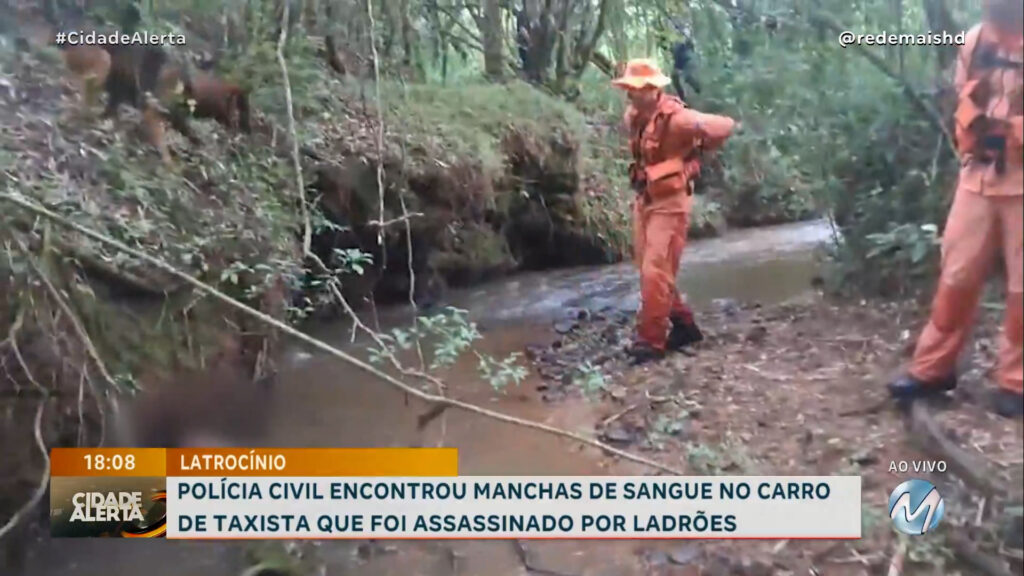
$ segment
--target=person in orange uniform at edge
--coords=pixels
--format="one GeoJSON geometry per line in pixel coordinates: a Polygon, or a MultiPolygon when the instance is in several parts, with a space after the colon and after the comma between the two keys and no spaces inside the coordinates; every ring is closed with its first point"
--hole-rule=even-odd
{"type": "Polygon", "coordinates": [[[641,305],[638,316],[637,337],[627,350],[635,365],[664,357],[666,350],[677,350],[703,339],[690,308],[684,303],[675,286],[680,261],[686,241],[689,216],[692,207],[693,179],[700,171],[699,152],[719,149],[734,130],[735,121],[728,117],[701,113],[689,108],[678,98],[664,92],[662,88],[672,82],[651,59],[637,59],[628,62],[622,76],[612,81],[613,85],[626,91],[629,102],[624,118],[634,162],[630,165],[630,179],[636,194],[634,205],[634,258],[641,272],[641,305]]]}
{"type": "Polygon", "coordinates": [[[991,410],[1005,417],[1020,417],[1024,409],[1022,355],[1024,332],[1022,273],[1024,266],[1024,137],[1021,126],[1024,115],[1024,4],[1019,0],[986,0],[984,21],[968,31],[958,59],[955,81],[958,94],[956,139],[962,162],[959,183],[944,232],[940,280],[933,300],[930,319],[917,343],[913,361],[907,373],[889,385],[890,394],[902,402],[956,388],[956,362],[974,318],[983,286],[997,257],[1004,259],[1007,279],[1006,306],[996,374],[999,385],[992,397],[991,410]]]}

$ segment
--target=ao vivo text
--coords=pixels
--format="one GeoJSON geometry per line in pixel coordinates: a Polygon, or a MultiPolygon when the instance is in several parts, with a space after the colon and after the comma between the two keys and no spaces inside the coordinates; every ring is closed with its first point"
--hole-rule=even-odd
{"type": "Polygon", "coordinates": [[[947,469],[946,462],[942,460],[917,460],[907,461],[903,460],[897,461],[890,462],[889,472],[894,473],[906,473],[910,472],[919,473],[926,473],[935,472],[944,473],[947,469]]]}

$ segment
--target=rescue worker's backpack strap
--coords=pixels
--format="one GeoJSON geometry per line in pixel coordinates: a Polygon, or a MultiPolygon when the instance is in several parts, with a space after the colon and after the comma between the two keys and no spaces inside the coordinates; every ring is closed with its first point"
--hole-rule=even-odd
{"type": "Polygon", "coordinates": [[[649,166],[645,167],[646,181],[650,183],[679,174],[685,174],[686,164],[683,158],[679,157],[667,158],[665,151],[666,136],[674,116],[686,108],[685,103],[677,97],[666,94],[662,97],[669,99],[673,103],[664,110],[659,110],[654,120],[654,128],[659,145],[658,156],[659,161],[649,166]]]}
{"type": "Polygon", "coordinates": [[[969,155],[983,163],[994,163],[998,172],[1002,172],[1007,162],[1021,163],[1021,149],[1024,144],[1024,113],[1019,95],[1010,97],[1011,108],[1009,118],[992,118],[988,116],[989,102],[995,97],[1006,97],[1001,92],[1001,82],[992,82],[992,74],[1007,70],[1024,71],[1024,63],[1003,57],[999,53],[997,42],[988,32],[984,24],[978,24],[966,34],[964,46],[959,56],[961,86],[955,118],[956,140],[958,152],[962,155],[969,155]]]}
{"type": "Polygon", "coordinates": [[[642,193],[646,185],[642,171],[642,154],[641,145],[642,133],[643,127],[635,125],[637,120],[638,115],[635,108],[628,104],[623,121],[628,134],[629,147],[632,160],[628,168],[628,175],[631,186],[635,192],[642,193]]]}
{"type": "MultiPolygon", "coordinates": [[[[648,168],[648,178],[654,180],[677,174],[681,174],[687,181],[687,187],[686,192],[691,196],[695,190],[695,178],[700,172],[700,164],[699,160],[703,142],[698,136],[691,153],[684,157],[679,156],[671,158],[665,158],[659,165],[648,168]]],[[[686,104],[680,99],[672,97],[677,101],[678,106],[673,106],[665,115],[664,124],[662,129],[666,130],[671,125],[671,121],[675,114],[682,112],[687,108],[686,104]]],[[[662,136],[660,141],[664,144],[666,139],[662,136]]]]}
{"type": "Polygon", "coordinates": [[[983,120],[985,114],[984,103],[977,103],[975,97],[985,79],[978,76],[974,61],[983,30],[983,24],[978,24],[966,33],[964,45],[957,57],[959,61],[957,65],[963,67],[965,82],[957,96],[957,107],[954,117],[956,142],[958,151],[961,155],[970,154],[976,147],[979,139],[975,130],[977,123],[983,120]]]}

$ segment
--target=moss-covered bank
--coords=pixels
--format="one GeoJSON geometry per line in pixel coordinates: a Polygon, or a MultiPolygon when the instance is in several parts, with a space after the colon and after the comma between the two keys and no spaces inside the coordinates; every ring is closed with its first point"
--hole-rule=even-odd
{"type": "MultiPolygon", "coordinates": [[[[200,382],[212,369],[221,383],[234,382],[259,390],[255,383],[273,374],[273,335],[266,329],[215,303],[179,281],[125,255],[3,202],[0,211],[0,432],[0,526],[31,496],[45,468],[36,437],[47,447],[124,443],[115,417],[138,389],[144,398],[185,382],[200,382]]],[[[265,140],[229,141],[218,128],[204,123],[197,126],[206,143],[201,150],[187,151],[175,137],[175,148],[183,154],[174,170],[163,169],[152,151],[140,146],[133,115],[125,111],[122,122],[111,126],[83,117],[73,104],[74,95],[63,84],[59,52],[41,48],[15,49],[14,42],[3,42],[0,62],[0,185],[5,193],[15,193],[49,208],[70,220],[161,258],[190,274],[280,319],[286,319],[290,291],[302,278],[295,237],[299,219],[294,197],[284,193],[292,176],[286,162],[272,155],[265,140]]],[[[0,564],[17,570],[25,536],[38,527],[30,521],[4,541],[0,564]]],[[[153,420],[150,430],[139,430],[138,441],[160,443],[157,431],[170,443],[188,424],[153,420]]],[[[224,399],[234,401],[252,392],[224,399]]]]}

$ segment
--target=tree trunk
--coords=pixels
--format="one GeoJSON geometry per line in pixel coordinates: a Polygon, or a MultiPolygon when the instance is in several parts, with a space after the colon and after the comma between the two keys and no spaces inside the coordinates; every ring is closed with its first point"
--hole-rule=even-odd
{"type": "MultiPolygon", "coordinates": [[[[381,58],[384,60],[391,60],[394,51],[396,34],[400,26],[399,18],[396,14],[395,0],[381,0],[381,10],[386,26],[385,26],[381,58]]],[[[374,0],[366,0],[371,2],[374,0]]]]}
{"type": "MultiPolygon", "coordinates": [[[[903,30],[903,0],[895,0],[896,4],[897,34],[902,34],[903,30]]],[[[905,73],[905,54],[903,45],[899,44],[896,46],[898,53],[899,72],[902,77],[905,73]]]]}
{"type": "MultiPolygon", "coordinates": [[[[924,5],[928,28],[935,33],[947,32],[954,35],[963,30],[956,24],[946,0],[924,0],[924,5]]],[[[958,47],[951,43],[934,47],[937,61],[937,72],[941,75],[950,70],[956,58],[958,47]]]]}
{"type": "Polygon", "coordinates": [[[554,17],[555,4],[553,0],[543,0],[543,4],[538,0],[524,0],[524,5],[519,17],[521,21],[519,25],[519,42],[525,46],[520,50],[523,63],[523,71],[527,81],[536,85],[540,85],[546,82],[551,65],[556,41],[557,28],[554,17]]]}
{"type": "Polygon", "coordinates": [[[500,0],[483,0],[483,15],[479,24],[483,43],[485,67],[485,74],[490,81],[499,82],[504,79],[504,69],[505,65],[503,32],[501,8],[500,0]]]}
{"type": "Polygon", "coordinates": [[[571,8],[571,0],[562,0],[563,4],[559,18],[556,36],[557,46],[555,57],[555,70],[554,91],[559,94],[564,92],[567,73],[568,64],[567,60],[570,49],[568,45],[570,43],[569,20],[569,16],[571,8]]]}
{"type": "Polygon", "coordinates": [[[306,0],[305,23],[306,29],[312,31],[318,31],[319,25],[320,0],[306,0]]]}
{"type": "MultiPolygon", "coordinates": [[[[600,70],[605,74],[613,77],[616,72],[614,63],[606,56],[598,51],[594,51],[591,56],[591,60],[595,65],[600,70]]],[[[625,62],[625,57],[615,60],[621,62],[625,62]]]]}
{"type": "Polygon", "coordinates": [[[441,13],[437,5],[436,0],[432,1],[428,0],[426,4],[427,17],[431,33],[430,39],[431,57],[431,61],[433,65],[440,65],[445,43],[445,36],[441,21],[441,13]]]}
{"type": "MultiPolygon", "coordinates": [[[[589,39],[583,38],[577,47],[576,60],[576,68],[574,71],[574,75],[577,80],[582,77],[588,65],[592,60],[592,56],[605,30],[608,13],[611,8],[611,0],[601,0],[599,5],[596,23],[589,39]]],[[[581,38],[584,36],[581,32],[581,38]]]]}
{"type": "Polygon", "coordinates": [[[401,0],[399,7],[400,13],[401,33],[403,52],[403,66],[408,69],[407,72],[413,71],[418,78],[422,69],[422,63],[420,62],[419,53],[418,32],[414,26],[409,15],[409,0],[401,0]]]}
{"type": "MultiPolygon", "coordinates": [[[[611,42],[612,58],[616,61],[624,61],[628,59],[628,43],[627,28],[624,26],[615,26],[611,31],[611,42]]],[[[612,13],[613,22],[625,22],[627,17],[623,0],[613,0],[610,6],[612,13]]]]}

